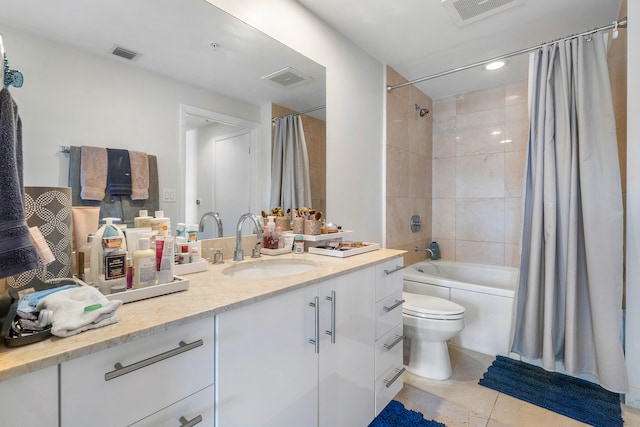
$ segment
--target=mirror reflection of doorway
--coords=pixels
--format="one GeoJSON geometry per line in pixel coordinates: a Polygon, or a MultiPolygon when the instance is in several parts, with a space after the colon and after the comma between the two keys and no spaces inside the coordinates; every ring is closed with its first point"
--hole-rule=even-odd
{"type": "MultiPolygon", "coordinates": [[[[181,109],[182,147],[182,181],[181,220],[187,224],[198,224],[202,215],[208,212],[218,212],[223,222],[224,236],[235,236],[235,229],[239,216],[256,209],[252,205],[255,198],[255,169],[258,124],[234,117],[183,105],[181,109]]],[[[205,220],[205,231],[198,237],[203,238],[217,237],[217,228],[212,217],[205,220]]]]}
{"type": "MultiPolygon", "coordinates": [[[[214,205],[211,209],[220,213],[225,236],[234,235],[237,222],[241,215],[251,211],[251,204],[253,173],[253,169],[246,166],[251,163],[253,155],[251,151],[251,134],[245,130],[238,134],[220,137],[213,140],[214,149],[213,194],[214,205]]],[[[216,227],[205,227],[203,238],[217,237],[214,231],[216,227]]]]}

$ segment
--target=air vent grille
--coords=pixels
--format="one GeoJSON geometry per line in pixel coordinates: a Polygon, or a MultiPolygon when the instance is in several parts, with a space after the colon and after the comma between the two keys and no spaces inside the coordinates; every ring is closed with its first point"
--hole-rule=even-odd
{"type": "Polygon", "coordinates": [[[123,48],[119,46],[115,46],[112,51],[111,53],[114,55],[121,57],[128,60],[133,60],[139,56],[140,55],[136,52],[123,48]]]}
{"type": "Polygon", "coordinates": [[[525,0],[442,0],[442,4],[445,8],[456,25],[460,27],[498,13],[516,6],[523,4],[525,0]]]}
{"type": "Polygon", "coordinates": [[[282,87],[290,88],[304,83],[313,80],[313,78],[291,67],[286,67],[282,69],[275,72],[262,77],[262,79],[267,80],[282,87]]]}

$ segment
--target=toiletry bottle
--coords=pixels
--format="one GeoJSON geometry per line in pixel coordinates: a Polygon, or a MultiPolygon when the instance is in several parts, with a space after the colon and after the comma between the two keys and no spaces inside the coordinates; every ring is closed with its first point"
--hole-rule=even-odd
{"type": "Polygon", "coordinates": [[[267,249],[278,249],[278,237],[276,233],[275,224],[274,220],[276,216],[268,216],[267,230],[266,233],[263,237],[263,247],[267,249]]]}
{"type": "Polygon", "coordinates": [[[126,263],[126,289],[132,289],[133,287],[133,262],[130,256],[127,256],[126,263]]]}
{"type": "MultiPolygon", "coordinates": [[[[93,283],[93,286],[99,287],[100,284],[99,279],[100,277],[104,283],[104,256],[103,237],[106,232],[108,236],[120,236],[124,242],[124,235],[120,229],[113,224],[120,219],[116,218],[112,218],[104,218],[105,224],[100,227],[96,232],[93,239],[91,247],[90,264],[90,272],[89,281],[93,283]]],[[[103,290],[107,290],[106,289],[103,284],[103,290]]]]}
{"type": "Polygon", "coordinates": [[[436,260],[440,258],[440,253],[438,243],[434,241],[430,244],[430,248],[432,252],[431,258],[432,260],[436,260]]]}
{"type": "Polygon", "coordinates": [[[193,224],[189,226],[188,226],[186,230],[186,237],[188,242],[194,242],[198,240],[198,232],[199,228],[198,224],[193,224]]]}
{"type": "Polygon", "coordinates": [[[116,227],[109,227],[104,230],[102,238],[103,254],[103,259],[101,265],[101,270],[98,276],[98,286],[101,293],[108,294],[126,291],[126,261],[127,255],[126,251],[121,248],[124,238],[113,229],[116,227]]]}
{"type": "Polygon", "coordinates": [[[200,251],[198,245],[199,244],[192,244],[190,247],[190,262],[192,263],[196,263],[200,261],[200,251]]]}
{"type": "Polygon", "coordinates": [[[93,244],[94,234],[92,233],[87,236],[87,242],[82,247],[78,249],[77,254],[77,269],[78,273],[77,275],[79,279],[87,283],[91,281],[90,273],[92,244],[93,244]]]}
{"type": "Polygon", "coordinates": [[[294,253],[299,254],[305,253],[304,252],[304,240],[303,235],[299,234],[295,236],[294,241],[294,253]]]}
{"type": "Polygon", "coordinates": [[[155,211],[155,217],[149,221],[151,221],[151,226],[152,230],[155,234],[155,237],[160,237],[171,236],[170,219],[164,216],[164,211],[155,211]]]}
{"type": "Polygon", "coordinates": [[[156,263],[157,281],[158,285],[172,282],[174,278],[174,238],[171,236],[167,236],[163,237],[161,236],[156,238],[155,242],[156,254],[156,263]]]}
{"type": "Polygon", "coordinates": [[[136,289],[154,285],[156,284],[156,252],[150,248],[150,240],[148,237],[144,237],[139,240],[139,249],[133,253],[133,288],[136,289]]]}
{"type": "Polygon", "coordinates": [[[284,248],[284,242],[282,230],[282,227],[278,226],[276,228],[276,233],[278,241],[277,248],[278,246],[278,249],[284,248]]]}
{"type": "Polygon", "coordinates": [[[151,221],[152,217],[148,215],[148,211],[146,210],[139,210],[139,216],[134,218],[134,228],[150,228],[151,226],[151,221]]]}

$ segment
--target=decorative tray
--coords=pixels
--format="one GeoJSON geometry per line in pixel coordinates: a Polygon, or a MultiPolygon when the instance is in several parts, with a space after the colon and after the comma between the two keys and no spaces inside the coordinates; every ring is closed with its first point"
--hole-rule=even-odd
{"type": "Polygon", "coordinates": [[[380,248],[380,244],[374,243],[362,242],[362,246],[358,247],[347,248],[335,247],[337,248],[320,246],[313,247],[309,247],[308,250],[309,253],[343,258],[351,256],[376,250],[380,248]]]}
{"type": "Polygon", "coordinates": [[[344,237],[346,235],[352,233],[352,230],[344,230],[336,232],[324,234],[314,235],[303,234],[303,241],[322,241],[335,239],[344,237]]]}
{"type": "Polygon", "coordinates": [[[165,284],[155,285],[137,289],[130,289],[126,291],[107,295],[104,296],[109,300],[121,300],[125,303],[127,303],[155,297],[185,290],[189,287],[189,280],[178,276],[174,276],[174,281],[165,284]]]}

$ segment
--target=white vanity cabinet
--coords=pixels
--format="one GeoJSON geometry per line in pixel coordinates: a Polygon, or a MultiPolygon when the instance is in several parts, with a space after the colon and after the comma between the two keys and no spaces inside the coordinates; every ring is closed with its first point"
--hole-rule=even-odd
{"type": "Polygon", "coordinates": [[[399,257],[377,265],[376,270],[375,316],[376,322],[375,349],[375,415],[377,416],[402,388],[403,384],[403,325],[402,312],[403,258],[399,257]]]}
{"type": "Polygon", "coordinates": [[[58,427],[58,369],[57,365],[11,378],[0,382],[0,406],[2,410],[0,414],[0,426],[31,426],[58,427]]]}
{"type": "Polygon", "coordinates": [[[61,426],[70,427],[127,426],[139,421],[138,425],[183,425],[199,416],[203,418],[201,425],[213,425],[214,343],[214,317],[167,329],[161,332],[60,364],[60,406],[61,426]],[[172,424],[158,421],[163,415],[167,419],[173,418],[172,424]],[[209,392],[197,393],[209,388],[209,392]],[[156,416],[150,422],[148,417],[156,416]],[[186,422],[178,421],[182,417],[186,422]]]}
{"type": "Polygon", "coordinates": [[[373,418],[374,403],[373,384],[373,346],[374,324],[373,317],[374,267],[369,267],[276,296],[217,316],[217,399],[216,403],[217,427],[273,426],[327,426],[338,427],[366,426],[373,418]]]}

